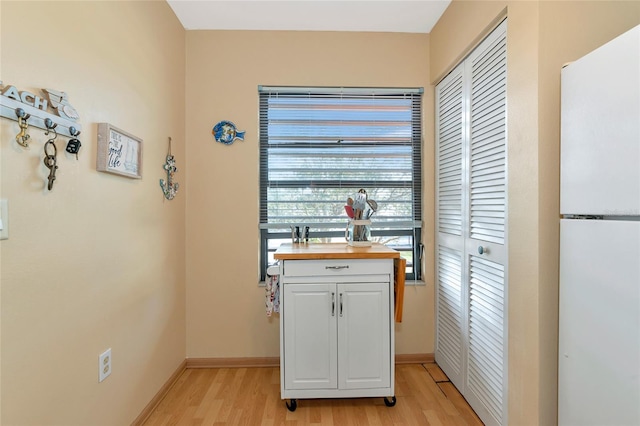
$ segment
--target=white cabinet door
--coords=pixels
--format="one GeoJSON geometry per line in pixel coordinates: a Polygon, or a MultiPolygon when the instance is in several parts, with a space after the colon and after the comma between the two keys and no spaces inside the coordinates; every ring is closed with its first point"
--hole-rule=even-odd
{"type": "Polygon", "coordinates": [[[336,285],[328,282],[318,284],[284,284],[283,318],[284,324],[284,373],[286,389],[337,389],[337,316],[336,285]]]}
{"type": "Polygon", "coordinates": [[[283,308],[285,340],[284,345],[285,355],[284,364],[286,389],[357,389],[389,387],[391,379],[390,332],[390,293],[389,283],[359,283],[341,284],[319,283],[315,284],[285,284],[284,289],[284,301],[283,308]]]}
{"type": "Polygon", "coordinates": [[[356,389],[389,387],[391,378],[390,363],[390,300],[389,295],[390,289],[388,283],[352,283],[338,285],[338,309],[339,389],[356,389]]]}

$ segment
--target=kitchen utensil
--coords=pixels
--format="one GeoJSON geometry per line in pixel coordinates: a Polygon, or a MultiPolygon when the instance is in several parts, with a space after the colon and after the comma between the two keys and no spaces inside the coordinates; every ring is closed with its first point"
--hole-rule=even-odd
{"type": "Polygon", "coordinates": [[[378,205],[376,201],[374,200],[369,200],[368,198],[367,203],[370,208],[370,210],[368,210],[367,217],[368,220],[377,210],[378,208],[378,205]]]}
{"type": "Polygon", "coordinates": [[[347,214],[349,218],[353,219],[354,217],[354,211],[351,205],[345,205],[344,207],[347,214]]]}
{"type": "Polygon", "coordinates": [[[365,209],[367,202],[367,200],[366,193],[360,193],[360,192],[355,195],[355,197],[353,205],[354,210],[356,209],[363,210],[365,209]]]}

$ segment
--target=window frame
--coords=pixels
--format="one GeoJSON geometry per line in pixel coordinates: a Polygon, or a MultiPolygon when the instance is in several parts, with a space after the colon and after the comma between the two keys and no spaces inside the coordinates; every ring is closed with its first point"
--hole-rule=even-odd
{"type": "MultiPolygon", "coordinates": [[[[374,237],[387,236],[410,237],[412,246],[401,246],[412,253],[412,272],[407,274],[407,280],[420,280],[422,276],[422,199],[422,102],[423,88],[356,88],[334,87],[301,87],[285,86],[281,87],[259,86],[259,120],[260,168],[259,172],[260,236],[260,280],[264,281],[266,277],[266,270],[269,265],[269,253],[276,249],[269,249],[269,240],[290,239],[292,234],[281,229],[288,225],[299,225],[293,222],[286,225],[269,225],[268,220],[268,205],[267,194],[269,186],[269,176],[268,155],[269,139],[268,132],[269,94],[321,96],[342,95],[371,97],[398,96],[411,97],[411,174],[412,172],[411,189],[412,220],[392,224],[396,227],[389,229],[374,229],[374,237]],[[280,227],[279,231],[272,230],[280,227]]],[[[378,188],[387,187],[391,188],[402,187],[393,184],[365,180],[356,182],[323,182],[324,187],[352,189],[354,194],[361,187],[366,188],[368,184],[378,188]]],[[[344,237],[344,231],[326,230],[320,229],[313,230],[312,238],[337,238],[344,237]]],[[[300,182],[291,188],[312,185],[312,180],[300,182]]]]}

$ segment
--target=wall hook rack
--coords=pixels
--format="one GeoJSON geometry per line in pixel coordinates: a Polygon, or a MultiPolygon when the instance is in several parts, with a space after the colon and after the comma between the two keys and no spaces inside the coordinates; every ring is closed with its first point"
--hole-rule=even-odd
{"type": "Polygon", "coordinates": [[[81,130],[81,125],[76,121],[80,118],[74,107],[70,104],[66,93],[52,89],[42,89],[43,97],[27,91],[19,91],[14,85],[3,86],[0,80],[0,116],[11,120],[18,121],[21,131],[15,139],[22,146],[27,147],[29,138],[26,132],[27,126],[36,127],[47,131],[45,120],[49,119],[58,126],[56,130],[59,135],[70,137],[81,130]],[[19,136],[25,138],[19,140],[19,136]]]}

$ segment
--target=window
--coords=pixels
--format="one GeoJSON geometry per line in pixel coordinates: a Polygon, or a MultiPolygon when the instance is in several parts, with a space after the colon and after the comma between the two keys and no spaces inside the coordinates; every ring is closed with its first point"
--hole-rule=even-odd
{"type": "Polygon", "coordinates": [[[420,279],[421,191],[421,106],[423,89],[308,88],[259,86],[260,114],[260,201],[261,279],[264,279],[267,265],[273,262],[273,254],[282,242],[291,242],[291,226],[310,226],[310,242],[345,242],[345,230],[349,219],[344,208],[348,197],[353,197],[360,188],[366,189],[369,198],[377,201],[378,209],[372,217],[372,240],[382,243],[401,252],[401,256],[407,259],[407,279],[420,279]]]}

